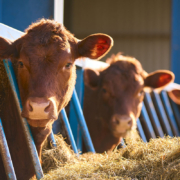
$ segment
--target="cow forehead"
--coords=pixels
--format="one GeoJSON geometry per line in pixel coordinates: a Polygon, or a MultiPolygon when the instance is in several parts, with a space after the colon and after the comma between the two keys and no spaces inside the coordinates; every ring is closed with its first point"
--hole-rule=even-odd
{"type": "Polygon", "coordinates": [[[144,84],[144,81],[141,75],[138,74],[133,71],[125,72],[121,72],[117,70],[113,70],[113,71],[108,72],[103,75],[102,80],[102,84],[100,85],[104,86],[109,89],[109,90],[112,94],[116,94],[120,92],[136,92],[139,90],[137,89],[142,89],[144,84]]]}
{"type": "Polygon", "coordinates": [[[22,48],[20,55],[20,59],[29,63],[47,62],[62,64],[66,63],[67,61],[72,62],[73,60],[73,58],[70,47],[64,48],[66,49],[61,49],[58,45],[50,44],[48,46],[44,46],[37,44],[33,45],[35,46],[26,46],[22,48]]]}

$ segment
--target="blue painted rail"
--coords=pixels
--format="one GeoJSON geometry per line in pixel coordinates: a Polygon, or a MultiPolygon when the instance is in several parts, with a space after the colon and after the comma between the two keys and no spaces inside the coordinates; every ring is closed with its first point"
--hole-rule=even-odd
{"type": "Polygon", "coordinates": [[[6,174],[8,180],[15,180],[17,179],[16,176],[13,165],[11,158],[11,157],[8,146],[5,135],[1,119],[0,120],[0,151],[3,162],[5,168],[6,174]]]}
{"type": "Polygon", "coordinates": [[[22,125],[25,135],[27,143],[28,143],[28,147],[29,147],[32,160],[36,174],[37,179],[41,179],[43,176],[43,172],[39,160],[37,152],[34,141],[32,136],[31,131],[26,119],[21,117],[22,105],[20,100],[20,96],[17,84],[15,77],[15,75],[13,70],[12,63],[11,62],[7,60],[3,60],[3,61],[6,71],[8,77],[12,90],[14,96],[20,119],[20,121],[22,125]]]}
{"type": "Polygon", "coordinates": [[[78,155],[78,153],[77,146],[76,146],[74,138],[72,133],[71,128],[69,124],[69,123],[66,113],[64,109],[62,109],[61,113],[62,119],[65,125],[66,130],[68,135],[68,137],[70,141],[72,148],[77,155],[78,155]]]}
{"type": "Polygon", "coordinates": [[[72,100],[73,106],[77,115],[78,122],[82,131],[82,135],[86,146],[87,150],[92,152],[95,153],[95,151],[90,135],[85,121],[84,116],[82,111],[81,106],[78,99],[76,91],[75,90],[73,91],[72,100]]]}

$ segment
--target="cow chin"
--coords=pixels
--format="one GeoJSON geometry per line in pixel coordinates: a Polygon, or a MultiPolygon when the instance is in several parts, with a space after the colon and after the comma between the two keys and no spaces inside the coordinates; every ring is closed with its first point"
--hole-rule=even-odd
{"type": "Polygon", "coordinates": [[[122,138],[120,137],[125,138],[130,130],[127,130],[122,132],[116,131],[112,131],[113,136],[117,138],[122,138]]]}
{"type": "Polygon", "coordinates": [[[54,120],[55,119],[51,119],[39,120],[35,119],[37,120],[30,119],[27,119],[28,122],[30,126],[35,127],[46,127],[50,125],[51,124],[53,124],[54,120]]]}

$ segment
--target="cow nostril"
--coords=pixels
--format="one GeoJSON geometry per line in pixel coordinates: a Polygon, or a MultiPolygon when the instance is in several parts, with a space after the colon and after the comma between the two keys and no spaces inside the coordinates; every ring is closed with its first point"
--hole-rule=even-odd
{"type": "Polygon", "coordinates": [[[131,119],[128,123],[129,126],[132,126],[132,121],[131,119]]]}
{"type": "Polygon", "coordinates": [[[49,105],[44,109],[45,112],[49,112],[50,110],[51,103],[47,104],[49,105]]]}
{"type": "Polygon", "coordinates": [[[114,118],[113,123],[116,125],[118,125],[120,122],[118,118],[114,118]]]}
{"type": "Polygon", "coordinates": [[[29,102],[28,104],[28,109],[31,113],[33,110],[33,108],[29,102]]]}

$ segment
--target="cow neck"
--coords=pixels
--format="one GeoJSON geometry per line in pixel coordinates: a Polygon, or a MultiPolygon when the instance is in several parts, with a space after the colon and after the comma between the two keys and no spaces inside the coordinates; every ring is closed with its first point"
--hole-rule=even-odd
{"type": "Polygon", "coordinates": [[[45,127],[34,127],[30,126],[30,127],[32,134],[36,147],[40,161],[41,161],[41,157],[42,147],[49,134],[51,133],[52,129],[52,125],[54,121],[51,123],[47,123],[49,124],[45,127]]]}

